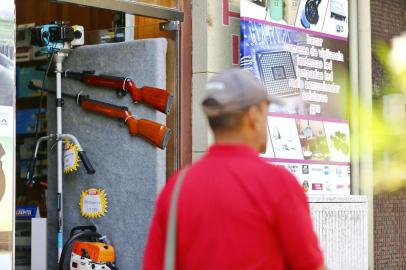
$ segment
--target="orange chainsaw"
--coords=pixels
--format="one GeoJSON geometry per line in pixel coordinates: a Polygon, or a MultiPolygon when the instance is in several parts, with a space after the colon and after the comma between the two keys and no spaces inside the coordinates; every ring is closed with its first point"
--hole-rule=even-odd
{"type": "Polygon", "coordinates": [[[98,233],[95,226],[79,226],[72,229],[70,238],[64,245],[59,263],[59,270],[64,270],[65,259],[67,256],[67,252],[72,246],[69,266],[71,270],[118,270],[115,266],[115,252],[114,247],[107,243],[104,236],[98,233]]]}

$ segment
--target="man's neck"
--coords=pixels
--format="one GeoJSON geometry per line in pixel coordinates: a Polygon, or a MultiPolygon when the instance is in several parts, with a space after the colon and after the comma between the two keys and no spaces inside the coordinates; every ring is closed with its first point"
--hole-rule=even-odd
{"type": "Polygon", "coordinates": [[[243,136],[232,136],[231,134],[223,135],[219,134],[215,134],[215,143],[218,144],[236,144],[245,145],[250,147],[258,151],[258,147],[256,143],[243,136]]]}

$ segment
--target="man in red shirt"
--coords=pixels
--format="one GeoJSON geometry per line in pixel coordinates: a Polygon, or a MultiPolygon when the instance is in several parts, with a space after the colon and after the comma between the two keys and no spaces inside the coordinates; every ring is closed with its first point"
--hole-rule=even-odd
{"type": "MultiPolygon", "coordinates": [[[[313,230],[306,197],[298,182],[288,171],[264,162],[257,154],[266,150],[267,134],[267,113],[270,100],[263,87],[256,77],[250,73],[240,70],[230,70],[213,77],[207,85],[207,93],[202,103],[203,108],[214,134],[215,142],[206,155],[186,169],[178,198],[176,225],[176,243],[175,270],[218,270],[254,269],[279,270],[285,269],[316,270],[324,269],[323,257],[318,244],[318,240],[313,230]]],[[[172,193],[178,174],[169,180],[158,199],[147,242],[143,266],[143,270],[163,270],[169,208],[172,193]]]]}

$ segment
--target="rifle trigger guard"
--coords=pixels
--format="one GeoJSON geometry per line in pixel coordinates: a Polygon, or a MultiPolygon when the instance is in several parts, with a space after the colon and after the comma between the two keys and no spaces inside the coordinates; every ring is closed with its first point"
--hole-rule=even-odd
{"type": "Polygon", "coordinates": [[[117,92],[116,93],[118,97],[124,97],[127,93],[128,92],[122,89],[117,89],[117,92]]]}
{"type": "Polygon", "coordinates": [[[126,120],[119,119],[119,125],[121,128],[125,127],[126,123],[126,120]]]}

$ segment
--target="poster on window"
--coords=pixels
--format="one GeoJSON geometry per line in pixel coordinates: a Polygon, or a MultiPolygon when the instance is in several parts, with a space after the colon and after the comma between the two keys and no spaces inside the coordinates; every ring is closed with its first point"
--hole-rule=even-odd
{"type": "Polygon", "coordinates": [[[349,81],[348,40],[348,0],[241,0],[241,19],[240,62],[241,68],[253,72],[261,81],[269,94],[280,99],[282,104],[269,106],[268,128],[269,134],[267,151],[262,155],[268,161],[285,167],[295,175],[308,194],[350,194],[350,172],[349,133],[347,99],[349,81]]]}
{"type": "Polygon", "coordinates": [[[0,220],[0,268],[6,270],[12,270],[12,265],[13,257],[12,253],[13,249],[13,233],[14,199],[14,117],[15,73],[15,8],[13,0],[2,0],[0,7],[0,211],[1,215],[0,220]]]}

